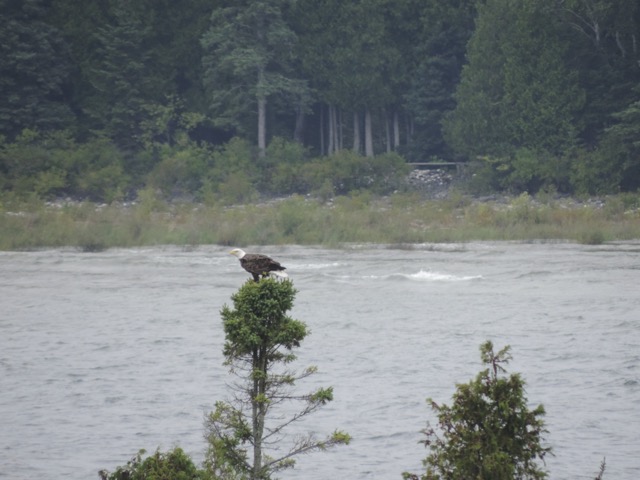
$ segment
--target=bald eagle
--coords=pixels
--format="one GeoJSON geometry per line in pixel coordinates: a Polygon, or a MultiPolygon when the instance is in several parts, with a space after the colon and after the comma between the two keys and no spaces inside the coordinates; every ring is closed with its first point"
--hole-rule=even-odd
{"type": "Polygon", "coordinates": [[[272,275],[283,278],[289,277],[284,271],[286,268],[266,255],[246,253],[242,249],[236,248],[229,252],[232,255],[238,258],[242,267],[248,272],[252,274],[254,280],[257,282],[262,278],[272,275]]]}

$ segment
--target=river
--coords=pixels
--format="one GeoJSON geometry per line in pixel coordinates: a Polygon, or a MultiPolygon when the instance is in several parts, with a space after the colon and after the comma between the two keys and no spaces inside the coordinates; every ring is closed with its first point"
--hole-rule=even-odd
{"type": "MultiPolygon", "coordinates": [[[[351,445],[301,457],[294,470],[281,473],[281,479],[400,479],[402,470],[419,473],[426,451],[419,431],[436,418],[425,401],[427,397],[449,405],[456,383],[466,383],[482,369],[478,346],[489,338],[497,349],[511,344],[513,359],[507,371],[520,373],[527,383],[527,397],[532,407],[542,403],[546,410],[547,442],[556,454],[546,460],[551,479],[592,479],[606,456],[605,480],[640,479],[640,243],[591,246],[562,243],[474,243],[454,245],[423,245],[408,249],[373,246],[328,249],[292,246],[259,248],[284,264],[298,292],[292,316],[307,323],[311,331],[299,350],[295,369],[316,365],[319,373],[296,386],[300,394],[321,386],[334,386],[334,401],[290,430],[291,435],[315,431],[319,437],[340,428],[353,436],[351,445]]],[[[0,479],[97,479],[98,470],[125,464],[141,447],[150,452],[181,445],[199,464],[205,452],[203,420],[216,401],[230,398],[230,374],[222,364],[223,334],[219,311],[248,277],[226,248],[214,246],[183,248],[170,246],[85,253],[72,250],[0,252],[0,479]]]]}

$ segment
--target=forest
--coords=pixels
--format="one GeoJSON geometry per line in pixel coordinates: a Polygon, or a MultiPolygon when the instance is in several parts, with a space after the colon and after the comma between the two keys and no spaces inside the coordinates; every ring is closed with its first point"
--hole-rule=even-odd
{"type": "Polygon", "coordinates": [[[637,191],[640,186],[640,3],[623,0],[295,0],[191,0],[183,3],[164,0],[0,0],[0,191],[3,197],[74,198],[107,202],[134,197],[140,189],[151,188],[167,197],[231,203],[294,193],[344,194],[366,188],[382,194],[397,190],[411,162],[464,162],[472,173],[469,188],[479,193],[492,191],[594,195],[637,191]]]}

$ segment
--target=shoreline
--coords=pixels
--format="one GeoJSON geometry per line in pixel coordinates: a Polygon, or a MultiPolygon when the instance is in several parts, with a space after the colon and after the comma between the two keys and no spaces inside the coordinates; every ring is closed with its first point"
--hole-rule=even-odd
{"type": "Polygon", "coordinates": [[[476,241],[530,241],[543,242],[568,241],[591,245],[640,239],[640,194],[629,194],[581,199],[550,195],[534,197],[524,194],[519,196],[495,195],[488,197],[475,197],[463,194],[452,187],[438,198],[427,198],[420,192],[399,193],[382,197],[363,192],[351,196],[326,199],[296,195],[241,205],[210,205],[181,200],[165,201],[152,195],[145,195],[138,201],[107,204],[76,201],[71,199],[0,206],[0,250],[6,251],[58,247],[78,248],[84,251],[98,251],[110,248],[162,245],[279,245],[290,244],[335,247],[351,244],[381,244],[405,246],[440,243],[464,243],[476,241]]]}

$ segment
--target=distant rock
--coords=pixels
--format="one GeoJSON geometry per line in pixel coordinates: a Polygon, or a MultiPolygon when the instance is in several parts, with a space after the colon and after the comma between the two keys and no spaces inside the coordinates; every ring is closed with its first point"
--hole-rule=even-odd
{"type": "Polygon", "coordinates": [[[411,187],[417,190],[430,195],[438,196],[446,193],[450,186],[454,178],[455,175],[443,169],[413,169],[408,176],[407,182],[411,187]]]}

